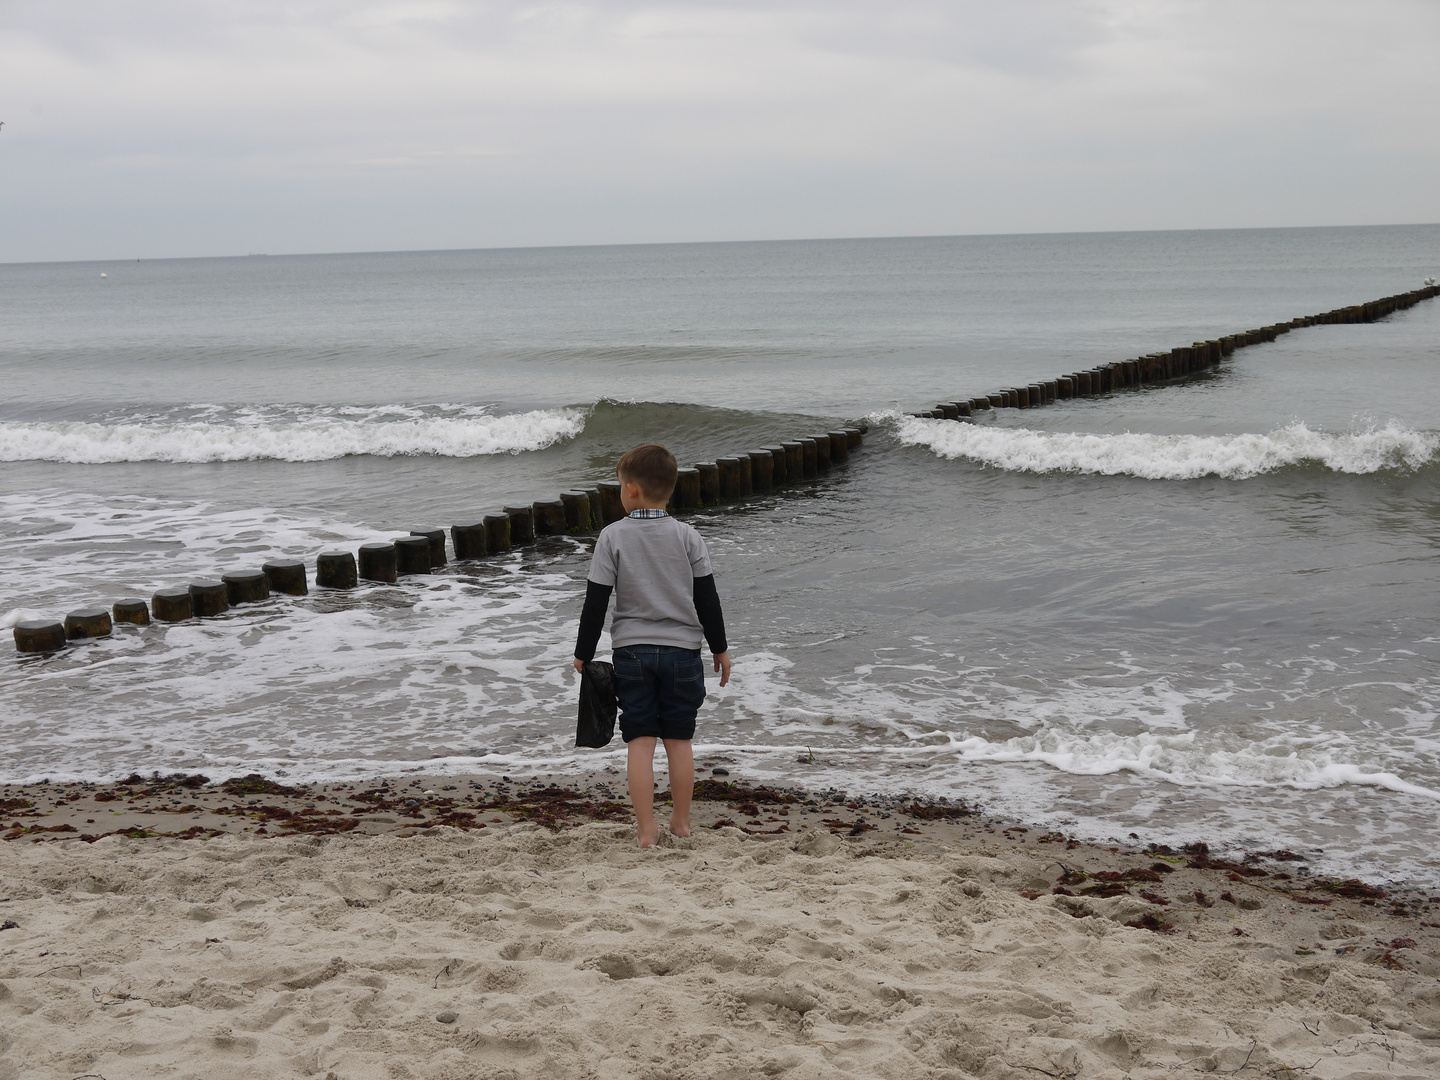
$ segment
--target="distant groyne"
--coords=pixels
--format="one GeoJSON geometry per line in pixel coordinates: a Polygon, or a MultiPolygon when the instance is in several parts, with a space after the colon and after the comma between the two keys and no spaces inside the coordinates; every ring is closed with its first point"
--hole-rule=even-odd
{"type": "Polygon", "coordinates": [[[1072,398],[1091,397],[1143,386],[1172,383],[1212,368],[1241,348],[1273,341],[1281,335],[1310,326],[1373,322],[1440,294],[1440,285],[1428,284],[1421,289],[1216,338],[1103,365],[1022,386],[1006,388],[980,396],[938,403],[933,409],[908,414],[924,418],[960,420],[991,409],[1037,407],[1072,398]]]}

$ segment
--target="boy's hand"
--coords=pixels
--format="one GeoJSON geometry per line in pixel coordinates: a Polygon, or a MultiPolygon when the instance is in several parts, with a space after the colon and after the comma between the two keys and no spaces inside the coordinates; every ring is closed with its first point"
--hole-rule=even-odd
{"type": "Polygon", "coordinates": [[[583,670],[584,662],[577,657],[573,661],[574,667],[577,672],[583,674],[583,670]]]}
{"type": "Polygon", "coordinates": [[[731,662],[728,651],[714,655],[714,670],[720,674],[720,679],[719,684],[721,688],[727,685],[731,671],[731,662]]]}

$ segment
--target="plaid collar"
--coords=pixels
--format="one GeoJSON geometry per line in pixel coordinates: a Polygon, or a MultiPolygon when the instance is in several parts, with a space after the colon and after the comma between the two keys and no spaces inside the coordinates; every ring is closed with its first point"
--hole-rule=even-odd
{"type": "Polygon", "coordinates": [[[628,516],[635,519],[644,519],[663,518],[668,516],[667,511],[662,508],[639,508],[630,512],[628,516]]]}

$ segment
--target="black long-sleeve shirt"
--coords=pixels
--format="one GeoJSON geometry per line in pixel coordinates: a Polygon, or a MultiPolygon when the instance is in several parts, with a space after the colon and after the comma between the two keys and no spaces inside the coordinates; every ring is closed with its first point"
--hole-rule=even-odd
{"type": "MultiPolygon", "coordinates": [[[[575,653],[575,658],[585,661],[593,660],[614,587],[587,580],[586,597],[582,611],[575,653]]],[[[713,655],[728,651],[723,615],[713,574],[693,579],[693,596],[696,613],[706,640],[713,655]]]]}

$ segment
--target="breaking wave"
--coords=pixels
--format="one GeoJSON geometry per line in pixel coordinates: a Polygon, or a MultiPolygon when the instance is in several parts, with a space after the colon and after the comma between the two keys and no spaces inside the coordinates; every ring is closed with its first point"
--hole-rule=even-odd
{"type": "Polygon", "coordinates": [[[1440,440],[1435,434],[1414,431],[1392,422],[1366,431],[1335,434],[1313,431],[1300,421],[1269,433],[1209,436],[1132,433],[1114,434],[1059,433],[907,417],[900,419],[896,434],[901,444],[927,447],[942,458],[967,460],[1006,470],[1040,473],[1063,472],[1126,475],[1155,480],[1181,480],[1212,476],[1228,479],[1243,479],[1289,467],[1315,464],[1339,473],[1366,474],[1384,470],[1416,470],[1435,460],[1440,440]]]}
{"type": "Polygon", "coordinates": [[[568,408],[495,415],[482,406],[435,405],[332,408],[301,406],[278,406],[233,410],[208,406],[188,407],[182,416],[131,416],[96,422],[0,422],[0,461],[47,461],[76,464],[131,462],[203,463],[270,459],[290,462],[323,461],[355,455],[468,457],[537,451],[582,433],[589,410],[568,408]]]}

